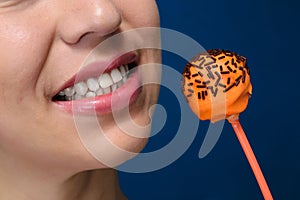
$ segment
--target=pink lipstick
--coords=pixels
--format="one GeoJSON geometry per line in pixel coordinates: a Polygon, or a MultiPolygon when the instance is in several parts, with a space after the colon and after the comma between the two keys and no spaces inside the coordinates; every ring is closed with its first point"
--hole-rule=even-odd
{"type": "Polygon", "coordinates": [[[135,101],[139,94],[141,83],[138,68],[136,68],[139,56],[134,52],[129,52],[107,62],[94,62],[84,67],[70,79],[57,91],[56,95],[54,95],[53,100],[56,106],[65,111],[70,113],[87,114],[105,114],[128,107],[131,103],[135,101]]]}

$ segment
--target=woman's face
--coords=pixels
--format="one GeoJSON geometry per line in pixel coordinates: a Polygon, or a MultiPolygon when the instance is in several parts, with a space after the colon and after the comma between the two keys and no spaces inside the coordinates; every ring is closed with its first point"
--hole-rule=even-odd
{"type": "Polygon", "coordinates": [[[120,66],[131,62],[137,65],[160,62],[160,54],[158,50],[144,49],[134,51],[119,58],[121,54],[117,48],[106,52],[102,49],[96,53],[96,58],[93,65],[87,66],[88,70],[79,79],[78,72],[89,53],[101,42],[119,33],[136,28],[159,26],[159,18],[155,0],[149,0],[144,1],[136,0],[0,0],[0,89],[1,93],[0,104],[0,157],[7,162],[34,164],[38,166],[46,166],[52,169],[56,167],[63,168],[68,168],[72,167],[76,170],[89,169],[103,166],[90,155],[83,145],[79,138],[74,120],[74,113],[70,110],[72,103],[76,103],[76,116],[89,119],[92,109],[90,105],[95,106],[98,121],[104,131],[106,137],[110,139],[113,144],[128,151],[137,152],[145,145],[146,139],[132,137],[120,129],[114,119],[109,105],[112,89],[119,98],[119,110],[130,108],[130,117],[122,118],[123,122],[132,120],[139,125],[145,125],[149,123],[148,111],[151,105],[155,104],[158,94],[158,86],[148,85],[134,92],[129,107],[122,98],[128,98],[131,89],[130,85],[142,80],[145,75],[145,70],[138,70],[130,75],[127,80],[120,66]],[[110,63],[110,67],[115,69],[112,76],[113,69],[106,69],[105,77],[99,78],[105,67],[105,63],[110,63]],[[66,97],[66,87],[73,93],[66,97]],[[97,95],[97,97],[88,99],[89,95],[97,95]],[[75,86],[78,82],[82,82],[75,86]]]}

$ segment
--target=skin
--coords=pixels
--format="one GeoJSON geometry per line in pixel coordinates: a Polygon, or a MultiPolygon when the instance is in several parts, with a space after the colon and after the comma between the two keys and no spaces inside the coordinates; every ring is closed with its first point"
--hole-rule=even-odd
{"type": "MultiPolygon", "coordinates": [[[[78,71],[80,65],[91,50],[104,40],[119,32],[141,27],[158,27],[160,22],[155,0],[147,0],[142,3],[138,0],[12,0],[0,0],[0,89],[1,93],[0,108],[0,199],[13,200],[54,200],[126,199],[120,190],[116,171],[95,159],[83,146],[76,131],[73,116],[57,108],[51,99],[55,92],[60,87],[78,71]]],[[[121,148],[133,152],[139,152],[144,146],[147,140],[133,137],[122,132],[116,124],[111,114],[97,116],[107,137],[116,145],[121,148]]],[[[143,125],[149,123],[148,109],[156,102],[158,94],[158,86],[150,85],[144,87],[137,101],[132,104],[130,109],[131,117],[136,123],[143,125]]],[[[141,63],[160,63],[160,51],[148,49],[139,51],[141,63]]],[[[141,71],[142,77],[147,72],[141,71]]]]}

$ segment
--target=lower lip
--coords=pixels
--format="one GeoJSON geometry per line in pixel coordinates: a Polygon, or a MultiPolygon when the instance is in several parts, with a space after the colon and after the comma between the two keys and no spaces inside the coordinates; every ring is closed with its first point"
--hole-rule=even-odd
{"type": "Polygon", "coordinates": [[[135,101],[139,95],[140,91],[140,77],[138,71],[139,70],[135,70],[129,77],[125,84],[112,93],[107,94],[90,98],[80,100],[68,101],[58,101],[54,102],[58,107],[69,113],[76,114],[82,114],[91,115],[95,114],[102,115],[106,114],[111,113],[115,111],[121,110],[127,107],[135,101]]]}

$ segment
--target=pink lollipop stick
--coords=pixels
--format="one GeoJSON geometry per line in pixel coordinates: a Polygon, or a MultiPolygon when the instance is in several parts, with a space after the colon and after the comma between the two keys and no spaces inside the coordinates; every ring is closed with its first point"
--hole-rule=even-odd
{"type": "Polygon", "coordinates": [[[237,118],[232,120],[228,119],[228,120],[231,124],[234,130],[239,141],[246,156],[254,174],[258,183],[265,200],[273,200],[273,198],[269,188],[262,172],[256,158],[250,145],[247,138],[245,133],[238,119],[239,118],[237,118]]]}

